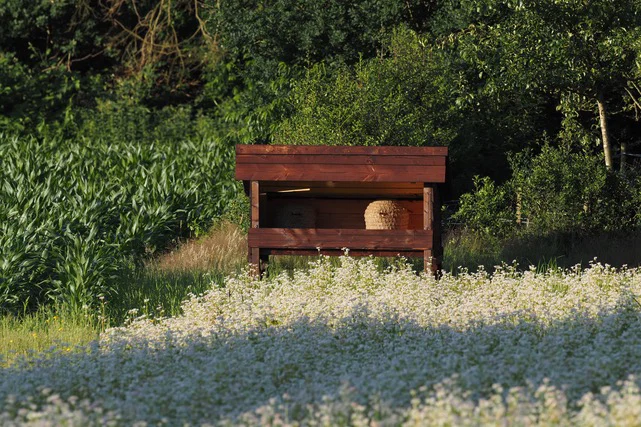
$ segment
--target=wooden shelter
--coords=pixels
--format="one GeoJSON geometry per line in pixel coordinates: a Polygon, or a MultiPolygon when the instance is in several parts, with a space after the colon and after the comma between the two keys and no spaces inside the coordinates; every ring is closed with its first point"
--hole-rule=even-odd
{"type": "Polygon", "coordinates": [[[349,248],[349,255],[358,255],[423,257],[425,269],[436,273],[441,267],[442,251],[440,225],[440,208],[439,185],[446,182],[447,147],[371,147],[315,146],[236,145],[236,178],[243,181],[251,202],[251,224],[248,236],[248,259],[260,272],[269,255],[342,255],[349,248]],[[370,203],[379,200],[388,200],[407,216],[399,227],[386,229],[367,229],[364,214],[370,203]]]}

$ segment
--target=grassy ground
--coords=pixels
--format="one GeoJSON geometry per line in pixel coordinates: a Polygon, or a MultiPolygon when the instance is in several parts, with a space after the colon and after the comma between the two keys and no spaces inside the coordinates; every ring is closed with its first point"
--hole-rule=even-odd
{"type": "MultiPolygon", "coordinates": [[[[91,316],[67,314],[63,311],[44,311],[18,318],[5,316],[0,319],[0,357],[5,365],[13,363],[18,357],[29,357],[53,346],[69,350],[95,339],[106,327],[122,325],[128,320],[143,315],[149,317],[173,317],[182,314],[182,303],[192,294],[197,295],[214,286],[222,285],[225,276],[242,270],[246,265],[246,235],[234,224],[224,224],[215,228],[206,236],[183,243],[132,274],[123,281],[114,299],[102,301],[101,312],[91,316]]],[[[596,257],[600,261],[617,267],[641,265],[641,232],[624,235],[603,235],[580,238],[572,235],[524,236],[504,241],[463,231],[452,231],[445,236],[444,270],[455,273],[461,266],[474,272],[480,264],[488,271],[504,262],[510,264],[515,260],[523,269],[532,264],[541,270],[550,267],[568,267],[580,263],[585,266],[596,257]]],[[[270,260],[268,276],[273,277],[283,272],[307,268],[314,257],[275,257],[270,260]]],[[[380,270],[399,260],[381,259],[375,262],[380,270]]],[[[421,260],[409,260],[414,262],[414,270],[421,270],[421,260]]],[[[329,262],[339,262],[335,258],[329,262]]]]}
{"type": "Polygon", "coordinates": [[[198,295],[217,284],[222,284],[224,276],[244,268],[246,261],[246,238],[243,232],[233,224],[222,224],[212,230],[207,236],[186,242],[147,264],[144,268],[133,272],[119,284],[116,295],[110,300],[102,300],[99,313],[74,314],[52,309],[18,317],[10,316],[0,317],[0,366],[12,364],[20,357],[30,357],[54,346],[65,351],[72,351],[76,346],[86,344],[97,338],[106,327],[122,325],[130,319],[141,316],[154,317],[176,316],[182,313],[182,304],[191,294],[198,295]]]}
{"type": "Polygon", "coordinates": [[[584,236],[568,233],[556,233],[545,235],[537,235],[525,234],[502,240],[485,235],[481,235],[462,230],[453,230],[446,235],[444,241],[444,267],[446,271],[454,271],[459,267],[465,267],[472,271],[481,265],[490,272],[496,266],[505,263],[511,264],[515,261],[524,269],[531,265],[539,267],[545,266],[571,267],[579,264],[585,267],[596,258],[600,262],[617,267],[627,266],[632,267],[641,266],[641,231],[631,231],[627,233],[606,233],[584,236]]]}
{"type": "Polygon", "coordinates": [[[54,346],[65,352],[73,351],[78,346],[86,344],[99,337],[99,332],[107,326],[107,319],[103,317],[104,324],[101,320],[78,315],[56,313],[52,311],[41,311],[34,314],[27,315],[19,318],[11,316],[0,317],[0,367],[13,364],[20,357],[31,357],[49,349],[54,346]]]}

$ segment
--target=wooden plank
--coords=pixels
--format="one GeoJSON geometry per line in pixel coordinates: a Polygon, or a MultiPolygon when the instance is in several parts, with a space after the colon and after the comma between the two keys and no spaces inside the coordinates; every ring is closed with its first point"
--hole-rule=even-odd
{"type": "Polygon", "coordinates": [[[317,187],[320,188],[341,189],[343,188],[352,189],[418,189],[421,195],[424,187],[424,183],[419,181],[413,182],[363,182],[319,181],[275,181],[263,180],[261,183],[261,192],[272,191],[276,191],[276,189],[289,188],[313,188],[317,187]]]}
{"type": "Polygon", "coordinates": [[[433,235],[433,239],[432,243],[433,249],[433,255],[436,259],[438,264],[439,271],[441,267],[441,263],[443,252],[441,223],[442,219],[441,214],[441,198],[440,191],[438,186],[433,186],[433,229],[432,227],[433,235]]]}
{"type": "Polygon", "coordinates": [[[434,218],[433,214],[434,210],[433,188],[430,186],[425,186],[423,190],[423,229],[427,230],[431,230],[433,227],[434,218]]]}
{"type": "MultiPolygon", "coordinates": [[[[251,228],[258,229],[260,222],[260,186],[258,181],[252,181],[249,186],[250,194],[250,203],[251,207],[250,216],[251,228]]],[[[260,276],[261,273],[260,268],[260,249],[256,246],[248,243],[248,255],[251,275],[260,276]]]]}
{"type": "Polygon", "coordinates": [[[250,246],[249,250],[249,254],[250,274],[258,278],[261,274],[260,261],[260,249],[256,247],[252,247],[250,246]]]}
{"type": "MultiPolygon", "coordinates": [[[[269,248],[265,249],[261,249],[261,254],[276,255],[291,255],[296,256],[300,255],[313,256],[323,255],[334,256],[338,256],[345,255],[345,251],[338,249],[321,249],[320,251],[316,249],[286,249],[269,248]]],[[[347,255],[358,257],[365,256],[388,257],[393,257],[402,256],[419,258],[423,256],[423,251],[403,250],[392,251],[378,250],[350,250],[347,255]]]]}
{"type": "Polygon", "coordinates": [[[432,251],[430,250],[424,250],[423,253],[424,272],[428,273],[432,271],[433,266],[433,262],[432,251]]]}
{"type": "Polygon", "coordinates": [[[260,188],[258,181],[251,181],[250,192],[251,214],[251,228],[259,228],[260,222],[260,188]]]}
{"type": "Polygon", "coordinates": [[[388,251],[407,250],[426,250],[431,248],[432,234],[431,230],[361,230],[339,229],[299,229],[277,228],[262,228],[258,229],[250,229],[248,235],[248,243],[250,247],[296,249],[341,249],[345,247],[354,250],[384,250],[388,251]]]}
{"type": "Polygon", "coordinates": [[[404,165],[427,166],[444,166],[446,163],[446,156],[421,156],[399,155],[394,156],[370,155],[338,155],[334,154],[312,155],[281,154],[267,155],[248,154],[236,156],[236,163],[241,164],[254,164],[258,165],[267,164],[332,164],[355,165],[404,165]]]}
{"type": "MultiPolygon", "coordinates": [[[[433,189],[430,185],[425,185],[423,192],[423,230],[432,230],[433,226],[434,219],[433,214],[434,210],[433,189]]],[[[433,262],[433,257],[432,250],[425,250],[423,255],[424,267],[424,271],[427,272],[432,270],[434,265],[433,262]]]]}
{"type": "Polygon", "coordinates": [[[440,200],[437,186],[426,184],[423,191],[423,216],[424,222],[423,226],[425,230],[430,230],[433,232],[431,242],[431,249],[424,252],[424,270],[438,276],[442,266],[442,251],[440,223],[440,200]]]}
{"type": "Polygon", "coordinates": [[[241,180],[300,181],[351,181],[380,182],[420,182],[445,183],[445,166],[407,166],[385,165],[351,165],[345,168],[345,165],[289,164],[284,165],[268,164],[257,166],[253,164],[236,164],[236,178],[241,180]]]}
{"type": "MultiPolygon", "coordinates": [[[[383,188],[379,189],[373,188],[335,188],[337,189],[314,187],[316,188],[304,187],[293,187],[289,189],[282,188],[274,192],[278,192],[278,195],[289,195],[293,198],[301,198],[320,197],[325,196],[329,198],[373,198],[380,199],[384,198],[388,199],[409,198],[421,198],[423,192],[419,189],[407,188],[383,188]]],[[[263,187],[266,192],[268,190],[263,187]]]]}
{"type": "Polygon", "coordinates": [[[277,196],[300,197],[315,197],[320,196],[342,198],[348,197],[369,198],[393,198],[422,197],[423,186],[423,182],[400,182],[396,183],[370,182],[298,181],[261,181],[261,193],[278,193],[277,196]]]}
{"type": "Polygon", "coordinates": [[[319,155],[323,154],[336,155],[368,155],[417,156],[448,156],[448,147],[411,147],[405,146],[401,147],[395,146],[352,146],[348,147],[344,146],[304,146],[282,145],[236,145],[236,154],[241,155],[245,154],[249,155],[253,154],[260,155],[298,154],[305,155],[319,155]]]}

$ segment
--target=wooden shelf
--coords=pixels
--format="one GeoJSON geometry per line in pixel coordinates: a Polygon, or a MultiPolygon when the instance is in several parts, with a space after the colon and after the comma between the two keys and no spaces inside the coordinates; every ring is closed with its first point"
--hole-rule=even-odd
{"type": "Polygon", "coordinates": [[[256,247],[276,249],[300,249],[317,250],[317,248],[339,250],[343,248],[348,248],[355,251],[359,250],[378,251],[422,251],[432,249],[432,230],[373,230],[351,229],[305,229],[283,228],[254,228],[249,230],[248,237],[248,243],[250,247],[256,247]]]}

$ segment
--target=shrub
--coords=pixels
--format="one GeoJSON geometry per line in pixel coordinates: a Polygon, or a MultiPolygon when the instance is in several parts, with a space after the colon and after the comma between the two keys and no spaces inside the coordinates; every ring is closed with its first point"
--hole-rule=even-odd
{"type": "Polygon", "coordinates": [[[497,185],[488,177],[476,177],[474,179],[474,190],[470,193],[463,194],[460,199],[459,210],[451,217],[455,221],[460,221],[467,227],[475,231],[500,237],[504,237],[514,230],[516,222],[515,197],[510,184],[497,185]]]}
{"type": "Polygon", "coordinates": [[[499,186],[488,178],[475,179],[475,191],[461,196],[459,209],[453,217],[472,229],[499,236],[506,235],[513,227],[516,217],[515,209],[518,200],[519,215],[528,224],[527,231],[533,233],[584,233],[620,231],[633,229],[641,225],[641,181],[637,170],[610,172],[603,166],[601,157],[582,152],[573,152],[565,146],[555,147],[545,144],[537,155],[528,150],[510,157],[513,175],[507,183],[499,186]]]}
{"type": "Polygon", "coordinates": [[[555,148],[546,144],[538,155],[533,155],[529,152],[524,152],[511,158],[513,173],[512,184],[521,197],[523,215],[528,218],[530,227],[535,231],[579,231],[583,232],[624,230],[639,225],[637,213],[641,205],[638,194],[639,178],[634,172],[608,172],[603,165],[601,157],[582,152],[573,152],[565,146],[555,148]]]}

